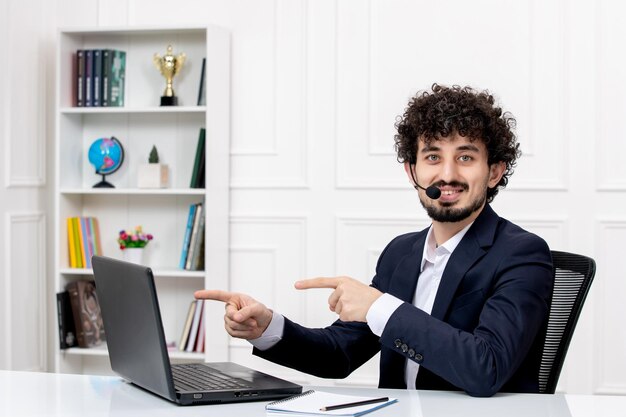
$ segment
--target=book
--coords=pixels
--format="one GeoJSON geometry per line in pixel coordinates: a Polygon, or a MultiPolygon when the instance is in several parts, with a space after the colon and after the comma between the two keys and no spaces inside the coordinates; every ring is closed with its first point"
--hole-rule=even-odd
{"type": "Polygon", "coordinates": [[[199,329],[199,325],[203,311],[204,304],[203,300],[196,300],[196,306],[192,323],[190,329],[188,340],[186,344],[185,351],[188,352],[193,352],[198,334],[199,329]]]}
{"type": "Polygon", "coordinates": [[[204,171],[205,147],[206,128],[200,128],[198,141],[197,144],[192,173],[190,184],[190,188],[204,188],[199,186],[201,182],[199,178],[201,171],[204,171]]]}
{"type": "Polygon", "coordinates": [[[198,331],[194,351],[197,352],[202,353],[204,352],[205,330],[205,316],[204,307],[207,302],[203,301],[202,306],[203,311],[200,316],[200,319],[198,327],[198,331]]]}
{"type": "Polygon", "coordinates": [[[77,252],[80,258],[80,268],[87,268],[87,254],[85,250],[86,239],[86,235],[83,229],[83,226],[80,217],[74,218],[75,226],[75,233],[77,233],[78,250],[77,252]]]}
{"type": "Polygon", "coordinates": [[[78,342],[77,341],[74,321],[69,294],[67,290],[56,294],[59,338],[59,345],[60,349],[67,349],[71,347],[77,346],[78,342]]]}
{"type": "Polygon", "coordinates": [[[94,217],[90,217],[89,219],[90,221],[93,239],[94,247],[94,254],[99,255],[103,255],[102,247],[101,243],[98,218],[94,217]]]}
{"type": "Polygon", "coordinates": [[[67,230],[68,249],[69,255],[69,266],[72,268],[77,268],[76,249],[75,247],[76,243],[74,239],[73,222],[72,218],[66,218],[67,230]]]}
{"type": "Polygon", "coordinates": [[[101,84],[101,107],[107,107],[110,105],[109,92],[109,87],[111,72],[112,63],[111,61],[112,53],[112,49],[102,49],[102,69],[101,73],[102,77],[101,84]]]}
{"type": "Polygon", "coordinates": [[[113,50],[111,51],[108,84],[108,106],[113,107],[124,107],[125,91],[125,77],[126,55],[125,51],[113,50]]]}
{"type": "Polygon", "coordinates": [[[91,259],[93,255],[93,250],[90,244],[90,239],[88,225],[88,219],[85,217],[79,217],[80,226],[82,239],[82,246],[81,248],[83,256],[85,268],[92,268],[91,259]]]}
{"type": "Polygon", "coordinates": [[[196,181],[197,186],[194,188],[205,188],[205,171],[206,173],[205,163],[206,159],[205,150],[203,149],[200,160],[200,164],[198,168],[197,177],[197,183],[196,181]]]}
{"type": "Polygon", "coordinates": [[[188,340],[192,322],[195,314],[196,304],[197,304],[196,300],[192,300],[190,304],[181,336],[178,347],[180,351],[184,351],[188,340]]]}
{"type": "Polygon", "coordinates": [[[83,263],[81,247],[80,234],[78,218],[76,217],[71,217],[72,224],[72,228],[74,244],[74,250],[76,261],[76,268],[84,268],[84,263],[83,263]]]}
{"type": "Polygon", "coordinates": [[[190,206],[187,222],[186,228],[183,240],[181,255],[179,266],[180,269],[185,269],[186,262],[192,230],[194,221],[194,218],[196,207],[195,203],[190,206]]]}
{"type": "Polygon", "coordinates": [[[76,51],[76,107],[83,107],[85,104],[84,80],[85,68],[85,51],[81,49],[76,51]]]}
{"type": "Polygon", "coordinates": [[[265,408],[268,414],[295,415],[321,415],[344,416],[360,416],[397,402],[396,398],[381,398],[346,395],[314,390],[309,390],[301,394],[267,404],[265,408]],[[337,409],[327,409],[338,405],[345,405],[358,402],[368,402],[368,404],[358,405],[347,407],[342,407],[337,409]],[[323,412],[322,408],[328,408],[323,412]]]}
{"type": "Polygon", "coordinates": [[[92,76],[93,91],[92,98],[94,107],[100,107],[102,104],[102,50],[98,49],[94,49],[92,53],[93,67],[92,71],[93,77],[92,76]]]}
{"type": "Polygon", "coordinates": [[[198,236],[195,242],[194,247],[192,251],[192,256],[190,270],[199,271],[204,269],[204,247],[205,235],[204,231],[205,227],[205,219],[206,213],[200,219],[200,224],[198,230],[198,236]]]}
{"type": "Polygon", "coordinates": [[[93,104],[93,50],[84,50],[85,56],[84,91],[84,96],[85,98],[84,103],[85,107],[91,107],[93,104]]]}
{"type": "Polygon", "coordinates": [[[192,270],[192,260],[195,254],[195,250],[197,250],[197,242],[199,235],[200,224],[201,220],[204,215],[203,210],[203,205],[200,203],[196,205],[196,206],[192,231],[190,239],[189,246],[184,269],[188,270],[192,270]]]}
{"type": "Polygon", "coordinates": [[[101,344],[105,339],[105,333],[100,308],[98,301],[94,282],[85,280],[79,280],[68,283],[66,289],[69,294],[70,301],[77,339],[79,347],[87,348],[101,344]]]}
{"type": "Polygon", "coordinates": [[[206,56],[202,61],[201,70],[200,81],[199,86],[198,95],[197,106],[201,106],[206,104],[205,91],[205,76],[206,56]]]}

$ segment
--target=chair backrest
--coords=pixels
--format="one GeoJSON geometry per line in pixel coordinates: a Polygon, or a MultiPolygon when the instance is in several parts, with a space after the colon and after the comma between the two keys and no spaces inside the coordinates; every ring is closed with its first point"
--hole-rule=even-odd
{"type": "Polygon", "coordinates": [[[572,336],[589,289],[594,277],[596,268],[595,261],[587,256],[557,251],[551,251],[552,255],[554,271],[554,286],[551,303],[547,330],[539,373],[539,392],[544,393],[554,394],[572,336]]]}

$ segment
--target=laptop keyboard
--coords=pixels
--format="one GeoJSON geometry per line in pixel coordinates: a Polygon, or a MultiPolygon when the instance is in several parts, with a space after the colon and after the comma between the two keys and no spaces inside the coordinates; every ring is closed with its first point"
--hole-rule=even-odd
{"type": "Polygon", "coordinates": [[[205,365],[197,364],[179,364],[171,367],[175,387],[179,390],[191,391],[227,390],[231,389],[250,388],[251,386],[244,381],[219,372],[205,365]]]}

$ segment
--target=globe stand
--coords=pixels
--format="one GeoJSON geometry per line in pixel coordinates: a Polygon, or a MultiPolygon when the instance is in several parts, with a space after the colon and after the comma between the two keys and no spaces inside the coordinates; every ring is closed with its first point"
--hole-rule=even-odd
{"type": "Polygon", "coordinates": [[[116,187],[112,184],[106,181],[106,176],[105,174],[101,174],[102,176],[102,180],[99,182],[95,184],[94,184],[92,188],[114,188],[116,187]]]}

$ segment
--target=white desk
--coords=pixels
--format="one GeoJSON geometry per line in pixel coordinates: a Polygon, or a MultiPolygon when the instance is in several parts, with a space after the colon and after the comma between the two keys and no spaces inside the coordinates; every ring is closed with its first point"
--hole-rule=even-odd
{"type": "MultiPolygon", "coordinates": [[[[111,377],[0,371],[0,416],[182,416],[191,415],[207,417],[217,416],[222,417],[234,416],[243,417],[265,416],[264,402],[202,406],[180,407],[125,382],[117,377],[111,377]]],[[[481,417],[621,417],[626,416],[626,396],[582,396],[574,395],[498,394],[491,398],[473,398],[459,392],[390,390],[345,388],[315,387],[324,390],[348,394],[375,396],[386,395],[400,399],[397,403],[369,414],[373,417],[431,417],[448,416],[481,417]]]]}

